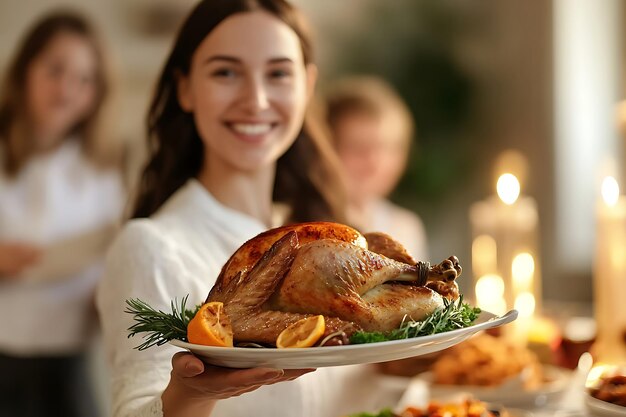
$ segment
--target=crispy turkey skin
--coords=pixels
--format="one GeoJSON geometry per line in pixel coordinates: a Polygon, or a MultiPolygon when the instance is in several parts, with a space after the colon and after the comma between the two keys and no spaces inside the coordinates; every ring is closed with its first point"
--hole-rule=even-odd
{"type": "Polygon", "coordinates": [[[343,331],[345,337],[335,338],[335,343],[347,343],[347,337],[356,330],[387,331],[397,328],[405,316],[419,321],[443,305],[443,297],[453,299],[458,297],[458,287],[455,280],[462,272],[457,259],[452,257],[431,268],[426,263],[416,263],[401,245],[390,237],[380,233],[363,235],[348,226],[326,222],[298,224],[270,230],[261,234],[242,245],[226,263],[206,301],[221,301],[231,321],[236,341],[261,343],[273,345],[280,332],[293,323],[305,317],[321,314],[326,318],[326,335],[343,331]]]}

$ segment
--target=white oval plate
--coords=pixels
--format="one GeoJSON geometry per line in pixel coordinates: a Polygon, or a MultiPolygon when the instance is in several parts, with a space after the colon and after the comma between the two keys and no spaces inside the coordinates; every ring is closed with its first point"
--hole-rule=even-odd
{"type": "Polygon", "coordinates": [[[626,407],[614,404],[604,401],[598,399],[590,395],[589,393],[585,393],[585,404],[589,412],[592,416],[615,417],[622,416],[626,416],[626,407]]]}
{"type": "Polygon", "coordinates": [[[419,356],[445,349],[463,341],[479,331],[503,325],[511,322],[517,318],[518,314],[517,310],[512,310],[501,316],[497,316],[492,313],[483,311],[472,326],[443,333],[401,340],[375,343],[340,346],[303,348],[299,349],[249,348],[232,348],[197,345],[172,339],[169,343],[175,346],[187,349],[199,357],[205,362],[214,365],[233,368],[269,367],[285,369],[313,368],[381,362],[419,356]]]}

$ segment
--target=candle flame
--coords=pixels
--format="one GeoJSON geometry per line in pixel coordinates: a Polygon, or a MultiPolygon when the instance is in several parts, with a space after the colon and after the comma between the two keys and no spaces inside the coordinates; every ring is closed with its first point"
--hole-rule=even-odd
{"type": "Polygon", "coordinates": [[[505,204],[510,205],[514,203],[518,199],[520,192],[520,184],[518,180],[514,175],[509,173],[505,173],[499,177],[496,188],[498,196],[505,204]]]}
{"type": "Polygon", "coordinates": [[[499,276],[494,274],[488,274],[479,278],[475,286],[475,292],[478,306],[488,311],[498,314],[503,314],[506,310],[506,303],[503,296],[505,288],[503,279],[499,276]]]}
{"type": "Polygon", "coordinates": [[[604,202],[609,206],[615,206],[618,200],[620,191],[618,182],[615,178],[611,176],[606,176],[602,182],[601,188],[601,192],[604,202]]]}
{"type": "Polygon", "coordinates": [[[530,317],[533,315],[535,308],[535,299],[534,295],[529,292],[524,292],[516,297],[514,305],[516,310],[517,309],[520,317],[530,317]]]}
{"type": "Polygon", "coordinates": [[[496,270],[497,260],[497,247],[494,238],[488,235],[484,234],[476,237],[472,244],[472,266],[474,271],[477,276],[481,276],[492,272],[496,270]]]}
{"type": "Polygon", "coordinates": [[[535,269],[534,257],[529,253],[525,252],[515,256],[512,263],[512,277],[515,287],[519,290],[523,290],[527,291],[532,290],[533,276],[535,269]]]}
{"type": "Polygon", "coordinates": [[[611,244],[608,249],[608,259],[610,263],[612,270],[619,274],[621,277],[626,269],[626,259],[624,256],[624,250],[622,245],[618,244],[611,244]]]}

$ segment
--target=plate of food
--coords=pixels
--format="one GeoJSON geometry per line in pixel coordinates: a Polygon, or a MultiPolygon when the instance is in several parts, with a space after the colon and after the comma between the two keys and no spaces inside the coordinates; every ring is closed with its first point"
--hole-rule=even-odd
{"type": "Polygon", "coordinates": [[[501,316],[496,316],[490,312],[482,311],[474,324],[468,327],[441,333],[425,336],[418,336],[406,339],[358,344],[350,344],[337,346],[310,347],[303,349],[293,349],[238,347],[218,347],[193,344],[173,339],[170,344],[189,350],[210,364],[234,368],[267,367],[273,367],[285,369],[312,368],[369,363],[394,360],[423,355],[442,350],[459,343],[479,331],[505,324],[514,320],[517,314],[516,310],[501,316]]]}
{"type": "Polygon", "coordinates": [[[463,269],[454,255],[435,265],[413,259],[400,244],[382,233],[361,234],[350,227],[335,223],[317,222],[297,224],[269,230],[253,238],[240,247],[225,264],[204,303],[188,311],[185,298],[179,303],[173,300],[170,314],[154,309],[139,299],[127,300],[127,310],[137,322],[129,328],[130,336],[143,333],[145,338],[139,350],[167,343],[189,350],[210,364],[236,368],[268,366],[286,369],[320,367],[388,361],[427,354],[442,350],[461,342],[479,331],[509,323],[518,317],[514,309],[500,317],[464,303],[456,281],[463,269]]]}
{"type": "Polygon", "coordinates": [[[593,368],[590,372],[586,383],[585,404],[591,415],[596,416],[611,417],[626,416],[626,366],[617,366],[601,365],[593,368]]]}
{"type": "Polygon", "coordinates": [[[507,405],[531,407],[543,406],[561,396],[567,388],[570,380],[571,371],[554,366],[541,364],[533,352],[504,338],[491,336],[487,334],[480,334],[444,352],[435,359],[430,371],[419,374],[415,378],[428,384],[432,396],[441,397],[459,392],[464,392],[488,402],[495,402],[507,405]]]}

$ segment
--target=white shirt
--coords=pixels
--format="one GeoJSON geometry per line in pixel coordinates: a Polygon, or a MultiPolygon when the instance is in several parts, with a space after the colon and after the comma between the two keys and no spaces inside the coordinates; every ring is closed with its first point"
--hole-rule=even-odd
{"type": "MultiPolygon", "coordinates": [[[[141,351],[132,348],[142,343],[139,337],[128,339],[128,329],[133,323],[131,315],[124,313],[126,299],[139,298],[155,308],[170,311],[170,301],[177,297],[179,301],[189,293],[189,306],[200,304],[205,300],[223,265],[241,244],[266,229],[255,219],[222,205],[196,180],[192,179],[174,194],[153,217],[130,221],[115,242],[107,258],[106,272],[97,292],[97,303],[103,326],[105,345],[112,375],[113,413],[115,417],[158,417],[163,415],[160,397],[170,378],[172,355],[181,349],[166,345],[141,351]]],[[[211,417],[275,417],[279,416],[324,417],[335,415],[334,405],[339,390],[333,382],[338,371],[334,369],[319,369],[296,380],[264,387],[238,397],[219,401],[211,417]]]]}
{"type": "MultiPolygon", "coordinates": [[[[125,200],[121,175],[116,172],[96,169],[83,155],[80,144],[73,140],[67,140],[58,149],[46,154],[32,157],[15,177],[9,177],[0,169],[0,242],[32,244],[42,249],[45,257],[49,248],[60,242],[77,237],[119,221],[125,200]]],[[[96,282],[102,270],[103,252],[99,260],[75,270],[72,274],[60,280],[31,282],[19,277],[10,277],[0,280],[0,352],[20,356],[28,356],[75,353],[83,349],[87,343],[87,336],[96,324],[93,306],[93,298],[96,282]]]]}
{"type": "Polygon", "coordinates": [[[363,232],[382,232],[388,234],[403,245],[416,260],[428,260],[427,242],[425,230],[421,219],[413,212],[394,204],[388,200],[381,199],[371,204],[367,223],[369,227],[368,230],[360,230],[363,232]]]}

